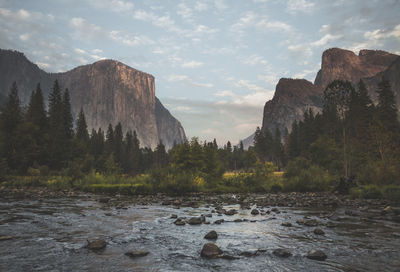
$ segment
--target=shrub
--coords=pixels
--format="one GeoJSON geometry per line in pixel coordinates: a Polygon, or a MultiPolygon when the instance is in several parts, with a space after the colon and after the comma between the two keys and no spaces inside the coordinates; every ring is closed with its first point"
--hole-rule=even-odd
{"type": "Polygon", "coordinates": [[[385,199],[388,199],[393,201],[400,202],[400,186],[391,185],[389,186],[385,186],[382,190],[382,194],[385,199]]]}
{"type": "Polygon", "coordinates": [[[316,165],[312,164],[307,160],[303,158],[299,158],[292,161],[288,163],[287,170],[284,175],[283,191],[287,191],[310,192],[325,191],[329,190],[332,178],[327,171],[320,167],[316,165]]]}

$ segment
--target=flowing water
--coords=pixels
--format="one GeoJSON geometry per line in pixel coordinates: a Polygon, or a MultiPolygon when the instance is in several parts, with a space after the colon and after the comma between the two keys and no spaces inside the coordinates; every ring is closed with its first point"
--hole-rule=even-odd
{"type": "Polygon", "coordinates": [[[0,236],[11,236],[12,239],[0,240],[0,271],[242,271],[400,271],[400,224],[382,220],[372,220],[362,216],[346,216],[341,208],[335,211],[339,215],[340,222],[326,218],[327,211],[279,208],[280,213],[275,213],[253,216],[248,209],[241,210],[239,205],[224,206],[225,209],[233,208],[238,209],[238,214],[231,216],[213,214],[211,218],[206,218],[211,224],[176,226],[170,216],[175,213],[180,217],[197,216],[210,213],[213,208],[204,205],[197,208],[184,208],[176,209],[171,206],[153,205],[127,205],[125,209],[117,209],[85,197],[41,200],[0,199],[0,236]],[[202,237],[211,230],[218,232],[218,238],[215,242],[225,253],[239,258],[234,260],[218,259],[205,259],[200,257],[201,247],[208,242],[202,237]],[[296,220],[317,219],[326,235],[317,235],[313,233],[314,228],[297,224],[296,220]],[[87,240],[92,240],[102,237],[107,243],[107,247],[99,252],[94,252],[86,248],[87,240]],[[310,249],[321,249],[329,257],[324,261],[311,260],[305,257],[310,249]],[[149,255],[133,259],[123,254],[133,249],[150,251],[149,255]],[[277,257],[271,252],[278,248],[287,248],[293,255],[288,258],[277,257]],[[218,225],[212,223],[219,218],[228,221],[218,225]],[[235,218],[248,219],[248,222],[232,222],[235,218]],[[257,253],[249,257],[241,256],[242,252],[257,253]],[[281,222],[291,222],[293,227],[282,226],[281,222]]]}

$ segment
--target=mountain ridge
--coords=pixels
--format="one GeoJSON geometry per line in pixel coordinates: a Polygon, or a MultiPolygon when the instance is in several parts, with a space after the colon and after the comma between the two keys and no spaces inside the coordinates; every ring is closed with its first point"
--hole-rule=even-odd
{"type": "Polygon", "coordinates": [[[59,73],[48,73],[32,62],[22,53],[17,51],[0,49],[0,96],[7,95],[12,82],[16,80],[22,104],[26,105],[29,101],[31,91],[35,89],[37,83],[40,82],[43,94],[46,99],[56,78],[63,89],[70,89],[72,113],[75,118],[82,106],[85,113],[89,130],[101,128],[105,131],[110,123],[114,126],[120,121],[124,130],[135,130],[142,145],[154,148],[161,140],[167,148],[171,148],[173,144],[183,142],[186,138],[183,127],[162,104],[155,95],[155,79],[153,75],[141,71],[116,60],[108,59],[95,62],[91,64],[81,65],[67,71],[59,73]]]}

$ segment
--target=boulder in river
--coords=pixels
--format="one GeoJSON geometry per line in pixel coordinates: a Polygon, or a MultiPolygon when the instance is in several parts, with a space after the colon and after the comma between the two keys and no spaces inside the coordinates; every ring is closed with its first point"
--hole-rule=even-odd
{"type": "Polygon", "coordinates": [[[176,219],[177,217],[177,215],[176,214],[172,214],[170,218],[172,219],[176,219]]]}
{"type": "Polygon", "coordinates": [[[131,250],[133,251],[126,252],[125,255],[131,257],[131,258],[142,257],[146,256],[150,253],[148,251],[136,250],[131,250]]]}
{"type": "Polygon", "coordinates": [[[292,224],[289,222],[284,222],[280,225],[287,227],[292,227],[292,224]]]}
{"type": "Polygon", "coordinates": [[[13,237],[11,236],[0,236],[0,241],[4,241],[13,239],[13,237]]]}
{"type": "Polygon", "coordinates": [[[282,248],[278,249],[275,249],[273,252],[273,254],[279,257],[284,258],[290,257],[292,254],[291,252],[286,249],[282,248]]]}
{"type": "Polygon", "coordinates": [[[215,221],[214,220],[214,224],[220,224],[224,222],[224,219],[219,219],[215,221]]]}
{"type": "Polygon", "coordinates": [[[230,216],[236,214],[237,211],[235,209],[231,209],[224,212],[226,213],[223,214],[230,216]]]}
{"type": "Polygon", "coordinates": [[[204,245],[201,251],[201,257],[208,258],[216,258],[218,257],[223,253],[221,249],[216,245],[212,243],[208,243],[204,245]]]}
{"type": "Polygon", "coordinates": [[[205,239],[208,239],[213,240],[218,238],[218,236],[216,232],[216,231],[213,230],[211,231],[204,236],[205,239]]]}
{"type": "Polygon", "coordinates": [[[253,209],[251,212],[252,215],[258,215],[259,213],[260,212],[256,209],[253,209]]]}
{"type": "Polygon", "coordinates": [[[319,250],[312,250],[307,254],[307,258],[314,260],[324,261],[327,257],[327,256],[323,251],[319,250]]]}
{"type": "Polygon", "coordinates": [[[182,226],[186,224],[185,221],[184,221],[180,218],[179,218],[173,222],[175,223],[173,224],[180,226],[182,226]]]}
{"type": "Polygon", "coordinates": [[[106,244],[105,240],[101,239],[96,239],[98,240],[94,240],[90,242],[91,241],[88,241],[87,248],[91,250],[100,250],[105,248],[107,244],[106,244]]]}
{"type": "Polygon", "coordinates": [[[324,235],[325,233],[322,229],[318,228],[314,229],[314,234],[319,235],[324,235]]]}
{"type": "Polygon", "coordinates": [[[197,225],[202,224],[203,220],[203,217],[191,217],[187,222],[189,223],[187,224],[193,225],[197,225]]]}

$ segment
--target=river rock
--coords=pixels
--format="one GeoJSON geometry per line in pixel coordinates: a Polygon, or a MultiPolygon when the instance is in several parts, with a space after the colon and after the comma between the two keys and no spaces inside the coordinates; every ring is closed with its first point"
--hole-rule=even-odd
{"type": "Polygon", "coordinates": [[[177,219],[177,215],[176,214],[172,214],[170,218],[173,219],[177,219]]]}
{"type": "Polygon", "coordinates": [[[252,215],[258,215],[259,213],[260,212],[256,209],[253,209],[251,212],[252,215]]]}
{"type": "Polygon", "coordinates": [[[307,254],[307,258],[315,260],[324,261],[327,257],[327,256],[323,251],[319,250],[312,250],[307,254]]]}
{"type": "Polygon", "coordinates": [[[204,245],[201,251],[201,257],[210,258],[216,258],[220,256],[223,253],[221,249],[216,245],[212,243],[208,243],[204,245]]]}
{"type": "Polygon", "coordinates": [[[208,239],[213,240],[218,238],[218,236],[216,232],[216,231],[213,230],[211,231],[204,236],[205,239],[208,239]]]}
{"type": "Polygon", "coordinates": [[[284,258],[290,257],[293,254],[286,249],[281,248],[279,249],[275,249],[273,252],[273,254],[279,257],[284,258]]]}
{"type": "Polygon", "coordinates": [[[203,220],[203,217],[191,217],[187,222],[189,223],[187,224],[193,225],[197,225],[202,224],[203,220]]]}
{"type": "Polygon", "coordinates": [[[142,257],[146,256],[150,253],[148,251],[136,250],[131,250],[133,251],[126,252],[125,255],[131,257],[131,258],[142,257]]]}
{"type": "Polygon", "coordinates": [[[280,225],[287,227],[292,227],[292,224],[289,222],[284,222],[280,225]]]}
{"type": "Polygon", "coordinates": [[[314,229],[314,234],[319,235],[324,235],[325,233],[322,229],[318,228],[314,229]]]}
{"type": "Polygon", "coordinates": [[[219,219],[215,221],[214,220],[214,224],[220,224],[224,222],[224,219],[219,219]]]}
{"type": "Polygon", "coordinates": [[[223,214],[230,216],[236,214],[237,211],[235,209],[231,209],[224,212],[226,213],[223,214]]]}
{"type": "Polygon", "coordinates": [[[182,226],[186,224],[184,220],[183,222],[183,220],[179,218],[175,221],[174,222],[175,225],[182,226]]]}
{"type": "Polygon", "coordinates": [[[105,240],[101,239],[98,239],[90,242],[89,240],[88,243],[87,248],[91,250],[100,250],[105,248],[107,244],[106,244],[105,240]]]}
{"type": "Polygon", "coordinates": [[[243,222],[243,219],[238,218],[233,221],[234,222],[243,222]]]}
{"type": "Polygon", "coordinates": [[[318,221],[314,219],[312,219],[304,221],[304,225],[307,226],[311,226],[309,227],[316,226],[320,223],[318,221]]]}
{"type": "Polygon", "coordinates": [[[181,204],[181,201],[179,199],[175,199],[177,200],[174,200],[173,205],[178,206],[182,205],[181,204]]]}
{"type": "Polygon", "coordinates": [[[11,236],[0,236],[0,241],[4,241],[13,239],[13,237],[11,236]]]}

